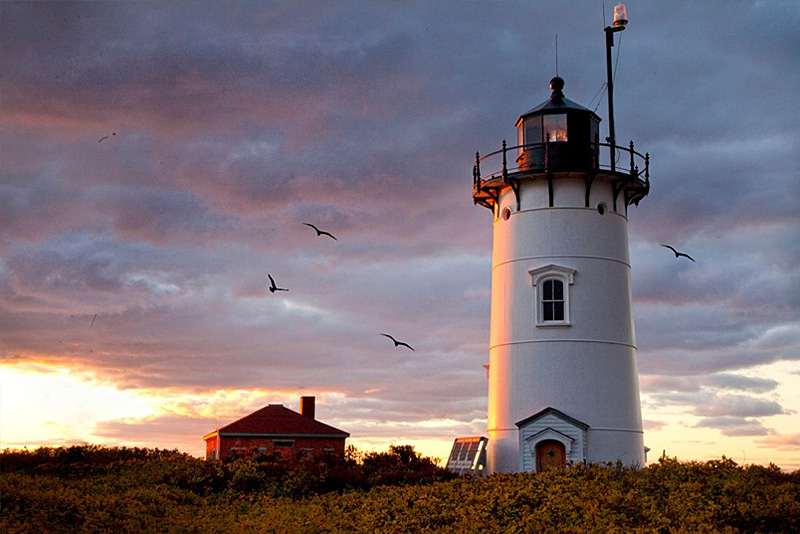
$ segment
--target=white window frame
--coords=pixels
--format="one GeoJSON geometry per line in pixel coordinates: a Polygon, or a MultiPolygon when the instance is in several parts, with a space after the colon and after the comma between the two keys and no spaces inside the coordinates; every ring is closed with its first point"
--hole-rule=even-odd
{"type": "Polygon", "coordinates": [[[531,281],[536,293],[536,327],[567,326],[571,326],[570,315],[570,287],[573,283],[575,270],[569,268],[551,264],[546,266],[528,271],[531,277],[531,281]],[[564,307],[564,320],[544,320],[543,299],[543,283],[549,280],[556,280],[562,282],[563,287],[564,307]]]}

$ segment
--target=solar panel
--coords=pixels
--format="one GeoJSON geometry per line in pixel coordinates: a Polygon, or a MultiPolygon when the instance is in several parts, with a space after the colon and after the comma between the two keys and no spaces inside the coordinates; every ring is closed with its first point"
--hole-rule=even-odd
{"type": "Polygon", "coordinates": [[[484,437],[464,437],[455,439],[447,463],[446,468],[450,471],[459,475],[470,474],[474,476],[481,476],[485,468],[486,462],[486,446],[489,440],[484,437]]]}

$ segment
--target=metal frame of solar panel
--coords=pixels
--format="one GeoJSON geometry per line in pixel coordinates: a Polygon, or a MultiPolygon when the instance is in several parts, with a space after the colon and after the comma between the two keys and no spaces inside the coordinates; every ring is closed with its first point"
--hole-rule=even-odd
{"type": "Polygon", "coordinates": [[[464,437],[455,439],[446,466],[449,471],[460,475],[469,474],[475,476],[481,476],[484,471],[486,463],[486,446],[489,440],[484,437],[464,437]]]}

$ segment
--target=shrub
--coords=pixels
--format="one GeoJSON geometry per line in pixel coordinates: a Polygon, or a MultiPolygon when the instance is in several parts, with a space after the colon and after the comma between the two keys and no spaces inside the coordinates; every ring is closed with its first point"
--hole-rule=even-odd
{"type": "Polygon", "coordinates": [[[541,473],[497,474],[483,479],[455,478],[408,446],[392,446],[387,452],[362,453],[351,448],[344,457],[313,455],[289,457],[242,457],[222,462],[208,462],[175,452],[140,449],[104,449],[93,446],[0,452],[2,507],[0,511],[0,532],[204,532],[222,530],[237,532],[554,532],[761,533],[800,532],[800,472],[785,473],[775,466],[740,466],[726,458],[704,462],[681,462],[669,457],[640,470],[617,466],[577,465],[541,473]]]}

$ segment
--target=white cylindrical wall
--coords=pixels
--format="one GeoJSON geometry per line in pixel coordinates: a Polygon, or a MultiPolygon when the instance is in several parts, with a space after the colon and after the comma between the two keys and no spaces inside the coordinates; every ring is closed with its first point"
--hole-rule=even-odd
{"type": "Polygon", "coordinates": [[[549,194],[546,179],[526,180],[521,185],[519,210],[514,193],[508,187],[501,195],[494,226],[488,413],[488,472],[519,470],[518,422],[551,407],[589,426],[586,437],[586,460],[593,462],[623,461],[627,465],[645,464],[632,311],[627,226],[623,205],[614,213],[611,179],[600,175],[592,184],[590,208],[585,207],[585,174],[564,174],[553,176],[553,207],[548,207],[549,194]],[[530,272],[552,265],[575,273],[568,288],[569,312],[568,325],[550,326],[537,325],[537,291],[530,272]],[[505,208],[512,210],[509,218],[502,217],[505,208]],[[603,203],[603,215],[596,207],[603,203]]]}

